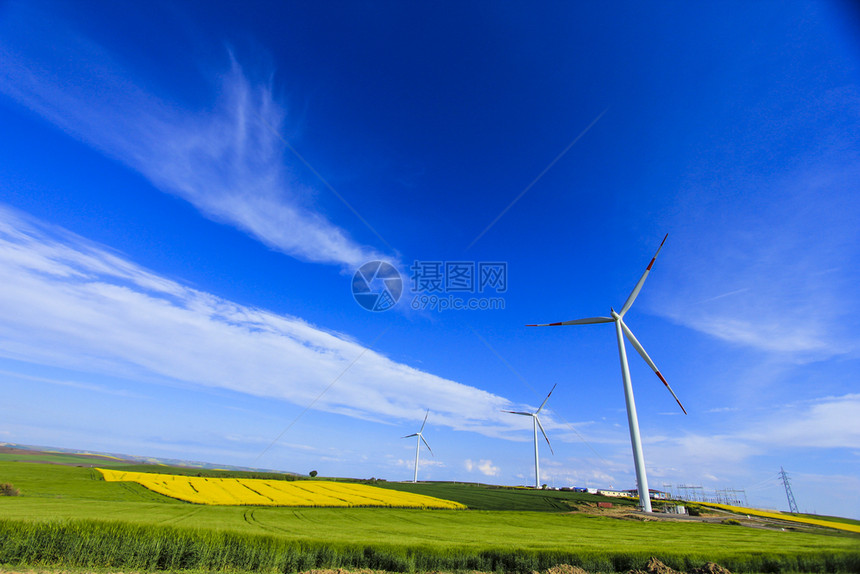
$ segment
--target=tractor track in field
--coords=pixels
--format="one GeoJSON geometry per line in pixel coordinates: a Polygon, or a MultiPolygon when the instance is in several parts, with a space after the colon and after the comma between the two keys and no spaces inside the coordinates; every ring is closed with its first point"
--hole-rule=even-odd
{"type": "Polygon", "coordinates": [[[403,522],[422,526],[425,522],[421,518],[423,517],[417,517],[417,518],[402,514],[398,515],[392,515],[391,519],[392,521],[403,522]]]}
{"type": "Polygon", "coordinates": [[[310,516],[300,508],[292,508],[292,512],[294,516],[298,519],[302,521],[313,523],[317,523],[321,522],[321,521],[310,516]]]}
{"type": "Polygon", "coordinates": [[[254,527],[261,527],[260,523],[258,522],[256,518],[254,509],[248,509],[243,511],[243,520],[248,524],[254,527]]]}
{"type": "Polygon", "coordinates": [[[248,509],[243,511],[243,518],[246,523],[253,528],[262,530],[269,533],[286,534],[294,535],[295,531],[291,529],[266,524],[259,520],[256,515],[257,509],[248,509]]]}
{"type": "Polygon", "coordinates": [[[159,522],[160,524],[169,525],[175,525],[185,521],[195,516],[204,510],[203,506],[191,509],[176,516],[171,517],[159,522]]]}

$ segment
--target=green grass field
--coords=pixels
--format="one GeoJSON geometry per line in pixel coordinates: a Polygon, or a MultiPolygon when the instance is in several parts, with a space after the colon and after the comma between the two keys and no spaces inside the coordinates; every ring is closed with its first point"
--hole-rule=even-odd
{"type": "Polygon", "coordinates": [[[848,534],[766,530],[718,524],[635,521],[568,512],[571,507],[588,501],[581,494],[483,487],[478,485],[375,483],[384,486],[455,500],[471,507],[468,511],[235,507],[197,506],[160,496],[136,484],[104,482],[95,470],[85,467],[0,461],[0,483],[9,482],[21,490],[21,497],[0,497],[0,563],[119,567],[140,569],[179,568],[293,571],[301,567],[383,567],[403,571],[473,568],[525,572],[565,562],[608,573],[642,565],[652,554],[673,567],[687,569],[712,560],[738,572],[860,572],[860,536],[848,534]]]}
{"type": "MultiPolygon", "coordinates": [[[[470,509],[479,510],[541,511],[552,512],[565,512],[578,509],[577,504],[607,501],[606,497],[583,493],[577,493],[566,491],[539,490],[520,488],[505,488],[466,483],[398,483],[376,482],[376,486],[417,493],[455,501],[467,505],[470,509]]],[[[636,501],[625,499],[612,499],[611,503],[616,506],[621,506],[636,509],[636,501]]]]}
{"type": "Polygon", "coordinates": [[[127,461],[96,455],[90,455],[66,453],[48,453],[32,454],[24,452],[20,453],[0,453],[0,461],[5,462],[15,461],[20,462],[32,462],[75,465],[86,466],[90,465],[101,466],[113,466],[128,465],[127,461]]]}

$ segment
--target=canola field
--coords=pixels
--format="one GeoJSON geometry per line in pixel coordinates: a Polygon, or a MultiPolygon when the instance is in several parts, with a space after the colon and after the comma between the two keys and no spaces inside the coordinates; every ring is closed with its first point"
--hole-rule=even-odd
{"type": "Polygon", "coordinates": [[[309,507],[373,507],[439,509],[466,509],[465,504],[424,495],[380,488],[362,484],[314,481],[293,481],[254,479],[202,477],[120,471],[97,468],[107,482],[134,482],[154,492],[176,499],[196,504],[213,505],[286,506],[309,507]]]}

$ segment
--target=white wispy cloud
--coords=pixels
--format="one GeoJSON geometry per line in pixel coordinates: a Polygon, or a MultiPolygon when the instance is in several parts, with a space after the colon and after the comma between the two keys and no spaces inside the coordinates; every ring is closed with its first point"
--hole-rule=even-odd
{"type": "MultiPolygon", "coordinates": [[[[419,468],[445,468],[446,464],[440,460],[430,459],[426,458],[419,458],[419,468]]],[[[414,469],[414,459],[398,459],[394,462],[394,466],[402,468],[414,469]]]]}
{"type": "Polygon", "coordinates": [[[543,483],[547,481],[557,487],[572,486],[608,487],[609,485],[622,486],[635,480],[628,454],[627,458],[611,461],[599,460],[591,458],[567,458],[563,460],[556,460],[550,457],[541,460],[541,474],[543,483]]]}
{"type": "Polygon", "coordinates": [[[779,413],[745,431],[742,436],[746,439],[763,445],[791,445],[795,447],[860,449],[860,394],[848,394],[837,397],[825,397],[781,408],[779,413]]]}
{"type": "Polygon", "coordinates": [[[14,3],[8,9],[0,29],[0,91],[59,128],[141,174],[159,189],[187,200],[209,219],[232,225],[274,249],[306,261],[337,264],[351,270],[370,260],[389,259],[374,249],[357,244],[342,228],[328,220],[311,202],[313,193],[287,166],[286,146],[280,134],[287,113],[274,97],[271,82],[252,82],[231,54],[227,71],[215,80],[215,104],[209,109],[184,109],[181,104],[156,97],[102,47],[55,22],[48,32],[52,43],[36,46],[21,36],[20,30],[44,29],[44,19],[52,19],[52,15],[14,3]]]}
{"type": "MultiPolygon", "coordinates": [[[[649,311],[738,347],[765,352],[785,362],[800,364],[860,354],[857,314],[858,308],[855,285],[860,278],[856,262],[859,255],[860,231],[855,223],[860,214],[860,206],[854,190],[860,178],[856,154],[815,153],[785,172],[751,180],[743,165],[727,166],[714,182],[703,166],[702,181],[691,181],[675,224],[679,231],[672,235],[657,265],[644,300],[649,311]]],[[[854,109],[860,101],[860,94],[854,93],[849,99],[854,109]]],[[[833,122],[841,125],[845,118],[834,117],[833,122]]],[[[845,140],[845,149],[857,147],[845,140]]]]}
{"type": "Polygon", "coordinates": [[[475,462],[470,459],[466,459],[464,462],[464,466],[468,472],[477,471],[486,476],[497,476],[501,473],[501,469],[493,464],[492,460],[484,459],[475,462]]]}
{"type": "Polygon", "coordinates": [[[860,394],[847,394],[842,396],[824,397],[771,408],[763,417],[761,411],[740,412],[740,416],[724,423],[733,428],[724,432],[712,434],[690,432],[675,436],[650,436],[645,439],[646,457],[650,467],[657,469],[655,476],[686,476],[690,479],[710,477],[714,480],[724,480],[743,476],[747,466],[753,463],[756,457],[769,454],[800,452],[804,449],[842,449],[853,451],[860,449],[860,421],[856,415],[860,410],[860,394]]]}
{"type": "Polygon", "coordinates": [[[498,437],[515,428],[501,410],[511,403],[502,397],[398,363],[338,333],[324,330],[297,318],[240,305],[153,274],[105,248],[56,227],[50,226],[0,205],[0,321],[0,357],[141,381],[156,381],[168,384],[191,384],[283,400],[321,410],[374,420],[421,420],[427,407],[433,411],[434,424],[498,437]],[[337,383],[319,396],[337,378],[337,383]]]}
{"type": "Polygon", "coordinates": [[[670,468],[679,466],[678,462],[671,462],[683,460],[685,467],[694,468],[699,472],[709,472],[714,473],[728,465],[737,465],[764,450],[737,436],[729,434],[711,435],[689,433],[678,437],[651,437],[645,442],[649,458],[655,462],[670,468]]]}

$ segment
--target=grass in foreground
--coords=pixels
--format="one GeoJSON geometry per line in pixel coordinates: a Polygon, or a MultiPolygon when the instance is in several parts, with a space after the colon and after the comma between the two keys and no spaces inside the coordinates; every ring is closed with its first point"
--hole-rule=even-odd
{"type": "MultiPolygon", "coordinates": [[[[477,570],[527,573],[564,563],[578,566],[591,572],[617,572],[643,568],[652,552],[646,551],[617,552],[608,548],[585,551],[558,550],[550,551],[531,551],[508,546],[470,550],[382,544],[337,544],[319,541],[296,541],[277,536],[98,521],[73,521],[41,523],[0,520],[0,563],[15,565],[56,565],[66,567],[102,567],[127,570],[166,571],[189,570],[256,572],[296,572],[313,568],[367,568],[396,572],[477,570]]],[[[720,556],[717,562],[735,572],[860,572],[860,557],[856,553],[746,552],[720,556]]],[[[656,554],[662,562],[679,571],[703,566],[711,558],[704,553],[668,552],[656,554]]]]}

